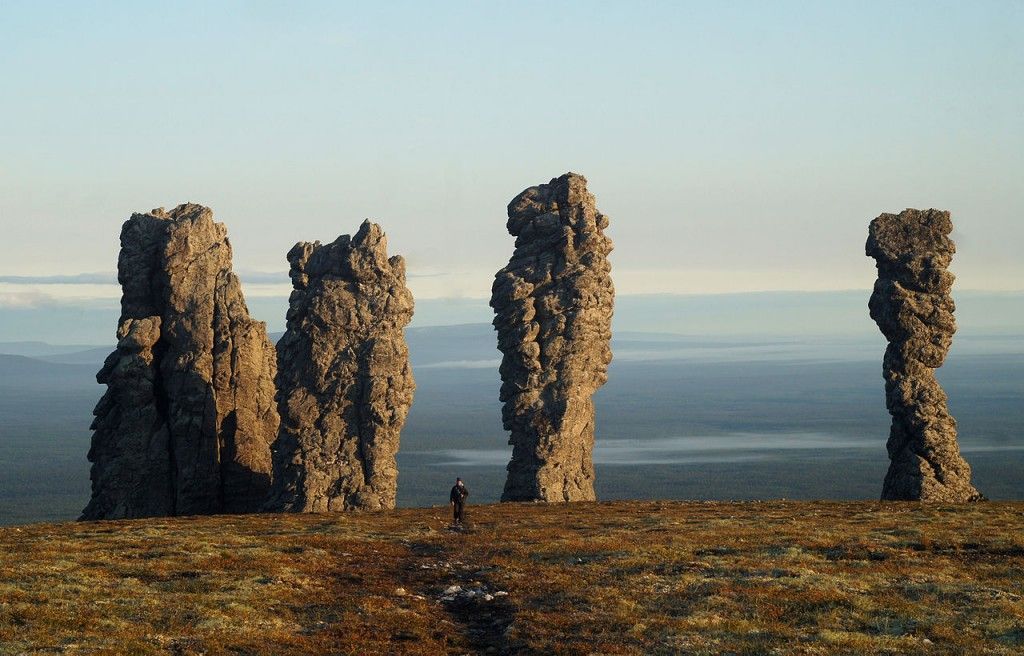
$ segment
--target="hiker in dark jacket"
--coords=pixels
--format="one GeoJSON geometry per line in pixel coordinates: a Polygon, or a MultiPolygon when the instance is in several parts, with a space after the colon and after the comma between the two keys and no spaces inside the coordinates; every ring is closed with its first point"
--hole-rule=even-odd
{"type": "Polygon", "coordinates": [[[459,525],[463,524],[465,499],[470,495],[461,478],[457,478],[455,484],[451,490],[450,495],[450,500],[453,510],[453,521],[455,525],[459,525]]]}

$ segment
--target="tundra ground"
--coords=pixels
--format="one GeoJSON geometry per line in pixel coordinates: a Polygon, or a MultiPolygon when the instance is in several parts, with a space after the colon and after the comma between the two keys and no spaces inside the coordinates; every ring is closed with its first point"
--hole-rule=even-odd
{"type": "Polygon", "coordinates": [[[345,654],[674,654],[1021,653],[1024,649],[1024,503],[986,503],[964,506],[779,501],[755,503],[617,502],[562,505],[507,504],[469,507],[469,528],[460,532],[449,530],[448,508],[409,509],[383,513],[227,516],[32,525],[0,529],[0,653],[345,654]]]}

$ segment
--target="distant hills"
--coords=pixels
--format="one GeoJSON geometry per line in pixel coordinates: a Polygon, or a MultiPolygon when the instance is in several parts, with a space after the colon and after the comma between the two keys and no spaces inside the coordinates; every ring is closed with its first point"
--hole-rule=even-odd
{"type": "MultiPolygon", "coordinates": [[[[613,326],[615,332],[669,333],[696,336],[801,337],[819,335],[881,338],[867,311],[868,290],[823,292],[766,292],[704,295],[618,295],[613,326]]],[[[27,355],[51,355],[86,349],[71,347],[59,352],[52,347],[44,354],[27,342],[31,340],[53,344],[111,345],[118,315],[117,301],[109,299],[87,303],[67,304],[49,303],[34,307],[7,307],[0,314],[0,343],[8,344],[3,351],[27,355]],[[14,351],[11,342],[22,343],[14,351]]],[[[1024,326],[1024,292],[954,291],[960,335],[1019,334],[1024,326]]],[[[489,324],[493,315],[486,299],[417,299],[412,328],[461,324],[489,324]]],[[[283,332],[288,298],[249,296],[247,302],[253,317],[267,322],[270,332],[283,332]]]]}

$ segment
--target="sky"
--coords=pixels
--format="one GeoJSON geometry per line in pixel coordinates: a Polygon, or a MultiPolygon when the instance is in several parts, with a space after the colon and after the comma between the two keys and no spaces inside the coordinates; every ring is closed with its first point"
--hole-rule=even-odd
{"type": "Polygon", "coordinates": [[[958,288],[994,291],[1024,289],[1024,2],[305,2],[46,3],[0,0],[0,308],[118,297],[114,280],[120,224],[134,212],[191,201],[210,206],[227,227],[248,296],[278,297],[288,294],[285,254],[297,240],[332,240],[370,218],[384,226],[392,253],[406,256],[412,291],[419,298],[484,298],[514,245],[505,228],[505,206],[520,190],[571,170],[584,174],[611,224],[613,276],[620,294],[866,289],[874,283],[874,263],[863,255],[868,222],[876,215],[909,207],[950,209],[956,226],[958,288]]]}

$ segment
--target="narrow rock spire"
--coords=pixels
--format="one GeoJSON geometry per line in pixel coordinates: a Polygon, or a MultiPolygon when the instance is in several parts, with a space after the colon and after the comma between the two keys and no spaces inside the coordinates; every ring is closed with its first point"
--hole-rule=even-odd
{"type": "Polygon", "coordinates": [[[96,407],[91,450],[92,497],[81,519],[105,519],[253,511],[259,509],[271,483],[270,445],[277,433],[278,417],[274,399],[275,353],[263,323],[250,319],[238,279],[231,271],[231,248],[224,225],[215,222],[210,208],[186,203],[169,212],[159,209],[133,216],[122,226],[118,278],[123,290],[117,349],[108,357],[96,380],[109,387],[96,407]]]}
{"type": "Polygon", "coordinates": [[[870,313],[889,343],[883,361],[887,405],[892,421],[887,447],[891,463],[884,482],[881,498],[885,500],[917,500],[939,502],[971,502],[983,498],[971,484],[971,469],[959,453],[956,422],[948,411],[946,395],[935,378],[934,370],[942,365],[951,345],[956,328],[953,300],[950,293],[955,277],[947,270],[956,249],[949,235],[953,227],[949,211],[908,209],[898,214],[882,214],[871,222],[865,253],[876,260],[878,275],[869,303],[870,313]]]}
{"type": "Polygon", "coordinates": [[[526,189],[509,203],[507,229],[516,238],[515,250],[507,266],[496,274],[490,303],[495,312],[494,323],[503,357],[500,369],[503,426],[511,432],[512,454],[502,501],[535,500],[557,502],[595,499],[592,454],[595,439],[593,393],[607,381],[606,371],[612,357],[610,343],[614,293],[608,258],[613,242],[603,234],[609,219],[596,209],[594,196],[586,190],[586,178],[569,172],[544,184],[526,189]]]}
{"type": "Polygon", "coordinates": [[[330,244],[299,242],[288,254],[293,290],[287,317],[287,331],[278,344],[278,400],[282,421],[274,452],[275,481],[267,509],[297,512],[390,509],[396,505],[398,439],[412,401],[415,387],[403,330],[413,316],[413,296],[406,286],[404,259],[399,256],[388,258],[386,237],[380,227],[366,220],[354,236],[343,235],[330,244]]]}

